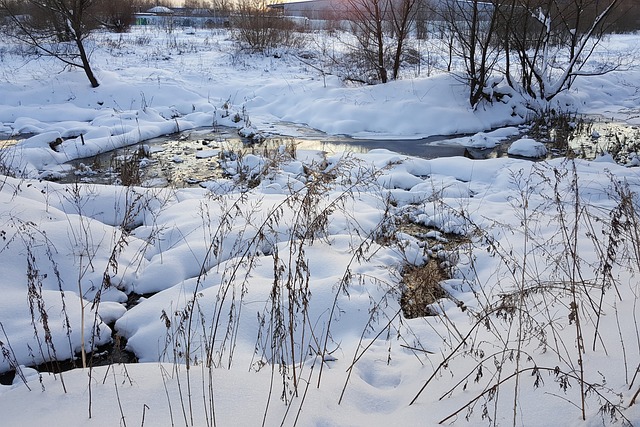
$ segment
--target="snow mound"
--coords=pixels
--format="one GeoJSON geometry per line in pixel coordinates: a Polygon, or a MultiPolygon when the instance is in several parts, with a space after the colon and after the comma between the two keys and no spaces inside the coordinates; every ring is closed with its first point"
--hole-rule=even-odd
{"type": "Polygon", "coordinates": [[[518,156],[529,158],[544,158],[547,154],[547,150],[546,146],[542,143],[532,139],[528,138],[523,138],[513,142],[508,150],[508,154],[518,156]]]}

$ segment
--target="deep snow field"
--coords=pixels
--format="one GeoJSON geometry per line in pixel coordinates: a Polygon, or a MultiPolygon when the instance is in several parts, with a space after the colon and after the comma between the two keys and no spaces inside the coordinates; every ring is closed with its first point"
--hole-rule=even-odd
{"type": "MultiPolygon", "coordinates": [[[[194,34],[138,28],[128,35],[95,34],[92,58],[101,86],[92,90],[81,71],[65,69],[52,59],[21,55],[7,42],[0,56],[0,131],[10,142],[0,153],[3,170],[18,177],[0,176],[0,373],[19,368],[12,385],[0,385],[0,424],[10,426],[218,425],[385,426],[475,425],[578,426],[640,424],[640,331],[638,327],[640,252],[639,169],[614,163],[605,155],[595,161],[560,158],[536,162],[518,157],[479,160],[457,157],[426,160],[379,149],[365,154],[326,153],[283,146],[265,155],[226,153],[218,159],[227,175],[190,189],[57,183],[46,180],[68,170],[67,162],[179,131],[226,126],[264,134],[295,134],[296,124],[334,135],[389,140],[463,134],[456,142],[473,147],[493,147],[505,138],[522,133],[529,114],[521,97],[515,95],[500,103],[469,109],[463,84],[452,75],[433,73],[376,86],[348,85],[334,75],[323,75],[286,51],[271,56],[239,52],[225,30],[198,31],[194,34]],[[114,329],[141,362],[72,370],[55,375],[25,367],[75,357],[81,367],[79,349],[111,343],[114,329]],[[442,275],[437,300],[426,310],[430,315],[408,319],[400,308],[400,297],[425,301],[405,292],[416,285],[403,278],[410,269],[418,271],[419,283],[433,283],[434,270],[442,275]],[[62,139],[54,152],[49,144],[62,139]]],[[[640,126],[640,67],[632,65],[618,72],[577,80],[571,92],[558,96],[556,108],[640,126]]],[[[621,53],[633,58],[640,35],[615,35],[606,40],[595,59],[621,53]]],[[[525,135],[512,145],[515,154],[526,156],[541,152],[541,144],[525,135]]]]}

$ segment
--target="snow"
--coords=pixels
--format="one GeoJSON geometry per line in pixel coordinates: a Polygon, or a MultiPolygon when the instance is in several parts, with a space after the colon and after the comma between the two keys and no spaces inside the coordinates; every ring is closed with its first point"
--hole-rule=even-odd
{"type": "MultiPolygon", "coordinates": [[[[636,313],[638,260],[633,259],[640,179],[637,155],[625,167],[606,154],[593,161],[560,158],[533,162],[524,158],[546,157],[543,143],[519,134],[528,113],[523,99],[514,93],[498,102],[469,109],[463,84],[450,74],[404,79],[377,86],[348,85],[333,75],[322,76],[286,53],[277,57],[236,52],[226,31],[170,34],[137,30],[112,47],[118,36],[97,33],[92,57],[102,85],[91,89],[79,70],[61,70],[56,62],[6,53],[2,65],[22,72],[5,72],[0,80],[0,129],[21,141],[0,152],[5,167],[18,177],[0,176],[0,351],[0,372],[19,368],[12,385],[0,385],[0,411],[5,425],[38,425],[46,415],[50,425],[75,426],[152,425],[212,425],[270,425],[400,425],[483,424],[483,411],[499,425],[514,424],[528,426],[609,424],[599,411],[605,398],[616,404],[632,425],[640,423],[640,404],[629,405],[639,385],[633,377],[638,365],[636,313]],[[215,158],[227,175],[193,188],[153,188],[53,183],[41,178],[61,173],[68,162],[170,133],[214,126],[232,126],[247,136],[297,133],[292,123],[330,134],[376,139],[414,139],[435,135],[459,135],[449,142],[475,148],[493,148],[513,137],[508,157],[480,160],[458,157],[423,159],[397,154],[391,147],[362,153],[298,150],[293,158],[283,145],[268,157],[256,152],[233,156],[219,148],[198,150],[193,157],[215,158]],[[452,275],[441,284],[449,295],[430,307],[438,316],[406,319],[400,309],[403,268],[435,262],[452,275]],[[54,375],[27,368],[52,359],[66,359],[110,342],[115,330],[141,363],[72,370],[54,375]],[[581,296],[578,312],[586,348],[579,363],[571,288],[581,296]],[[585,423],[580,416],[579,364],[596,392],[588,394],[585,423]],[[496,395],[482,394],[499,380],[506,380],[496,395]],[[472,412],[456,412],[478,396],[472,412]],[[530,297],[508,298],[515,288],[530,297]],[[545,385],[534,385],[536,366],[545,385]],[[518,383],[506,379],[520,368],[518,383]],[[432,375],[424,393],[409,404],[432,375]],[[619,228],[607,228],[616,217],[619,228]],[[149,35],[148,44],[136,41],[149,35]]],[[[602,114],[637,125],[639,70],[635,67],[581,81],[557,101],[584,114],[602,114]]],[[[612,50],[623,51],[640,36],[618,35],[606,40],[612,50]]],[[[172,163],[184,162],[186,155],[174,155],[172,163]]]]}
{"type": "Polygon", "coordinates": [[[218,149],[210,149],[208,150],[202,150],[196,153],[196,158],[205,158],[216,157],[220,154],[220,150],[218,149]]]}
{"type": "Polygon", "coordinates": [[[508,154],[531,158],[541,158],[547,155],[547,151],[546,146],[542,143],[532,139],[528,138],[522,138],[512,142],[508,150],[508,154]]]}
{"type": "Polygon", "coordinates": [[[146,11],[149,13],[173,13],[173,12],[170,8],[162,6],[155,6],[146,11]]]}

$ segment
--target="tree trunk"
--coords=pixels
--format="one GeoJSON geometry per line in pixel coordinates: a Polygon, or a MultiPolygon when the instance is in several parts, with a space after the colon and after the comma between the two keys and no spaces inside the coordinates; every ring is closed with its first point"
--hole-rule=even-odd
{"type": "Polygon", "coordinates": [[[78,48],[82,64],[82,67],[93,88],[97,88],[100,84],[95,76],[92,69],[85,49],[81,39],[76,39],[76,43],[78,48]]]}
{"type": "Polygon", "coordinates": [[[375,34],[378,46],[378,55],[377,60],[378,62],[379,76],[382,83],[387,83],[388,80],[387,73],[385,66],[384,55],[384,35],[382,25],[382,14],[380,8],[379,3],[377,0],[374,2],[376,25],[376,34],[375,34]]]}

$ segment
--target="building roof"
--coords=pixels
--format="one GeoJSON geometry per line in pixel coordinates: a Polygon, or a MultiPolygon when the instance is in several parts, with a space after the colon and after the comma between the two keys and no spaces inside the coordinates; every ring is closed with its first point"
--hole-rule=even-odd
{"type": "Polygon", "coordinates": [[[174,12],[170,9],[170,8],[162,6],[156,6],[146,11],[149,13],[159,13],[170,14],[174,12]]]}

